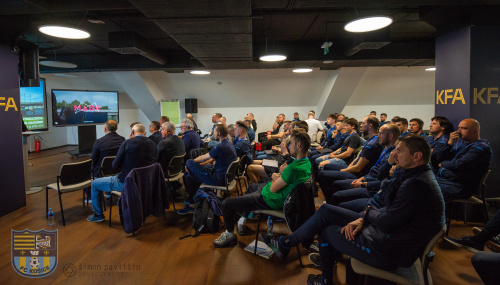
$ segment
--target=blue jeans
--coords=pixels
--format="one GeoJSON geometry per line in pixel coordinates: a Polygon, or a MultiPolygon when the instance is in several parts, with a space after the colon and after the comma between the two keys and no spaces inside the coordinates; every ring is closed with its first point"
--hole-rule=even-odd
{"type": "Polygon", "coordinates": [[[190,203],[194,203],[193,198],[197,191],[200,185],[203,183],[210,185],[220,186],[225,184],[225,177],[220,178],[216,173],[212,165],[202,166],[198,163],[193,160],[194,159],[190,159],[186,162],[186,166],[189,172],[185,177],[186,189],[187,193],[188,191],[190,203]]]}
{"type": "Polygon", "coordinates": [[[313,239],[315,235],[319,235],[318,237],[323,277],[329,280],[333,280],[333,264],[335,259],[339,260],[341,254],[346,254],[368,265],[385,270],[393,270],[398,267],[397,261],[383,255],[377,255],[375,251],[371,250],[371,245],[362,232],[356,236],[355,240],[350,240],[346,239],[345,235],[341,234],[341,230],[344,226],[360,217],[359,213],[331,205],[322,205],[315,213],[312,217],[307,220],[300,228],[287,237],[290,242],[290,246],[295,246],[304,241],[313,239]]]}
{"type": "Polygon", "coordinates": [[[117,175],[115,176],[106,177],[95,179],[91,184],[91,190],[92,204],[94,215],[99,217],[103,216],[102,203],[103,205],[103,195],[99,192],[104,192],[109,193],[112,191],[117,191],[122,192],[124,185],[124,183],[120,182],[117,175]]]}

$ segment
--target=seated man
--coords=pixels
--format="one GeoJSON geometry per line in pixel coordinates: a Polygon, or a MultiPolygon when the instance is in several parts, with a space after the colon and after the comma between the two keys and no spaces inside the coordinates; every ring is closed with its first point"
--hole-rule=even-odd
{"type": "Polygon", "coordinates": [[[429,242],[441,229],[445,223],[444,204],[442,197],[429,164],[430,156],[430,148],[425,138],[418,136],[403,137],[395,150],[395,156],[398,167],[404,169],[397,179],[389,185],[388,193],[384,198],[384,207],[380,209],[370,207],[362,214],[335,206],[329,205],[324,205],[307,221],[300,228],[290,235],[286,236],[278,236],[271,238],[261,234],[261,239],[273,249],[282,258],[286,257],[291,247],[295,246],[302,242],[314,240],[315,235],[319,235],[320,252],[322,275],[309,275],[309,284],[333,284],[333,266],[336,260],[340,259],[341,254],[346,254],[370,266],[384,270],[393,270],[399,267],[409,267],[419,258],[429,242]]]}
{"type": "Polygon", "coordinates": [[[413,118],[410,120],[409,129],[410,133],[418,135],[425,137],[427,137],[427,136],[423,130],[424,123],[421,119],[417,118],[413,118]]]}
{"type": "Polygon", "coordinates": [[[215,137],[219,143],[211,149],[209,153],[200,156],[194,159],[189,159],[186,163],[186,170],[188,174],[185,177],[185,186],[189,196],[188,200],[184,203],[188,204],[184,208],[177,213],[183,215],[195,212],[194,208],[189,205],[194,203],[193,199],[200,185],[203,183],[211,185],[225,185],[226,172],[231,163],[237,159],[236,151],[233,145],[227,140],[228,130],[226,126],[222,124],[217,124],[214,130],[215,137]]]}
{"type": "Polygon", "coordinates": [[[410,133],[408,130],[408,119],[395,116],[397,117],[393,118],[392,122],[394,122],[398,128],[399,128],[401,133],[400,138],[410,133]]]}
{"type": "Polygon", "coordinates": [[[155,143],[146,137],[146,130],[144,125],[137,123],[132,127],[131,138],[125,141],[121,144],[115,159],[112,165],[115,169],[123,168],[119,175],[95,179],[91,185],[91,194],[94,214],[87,217],[87,220],[91,222],[99,222],[104,221],[104,215],[102,209],[102,204],[103,204],[101,192],[105,192],[109,194],[112,191],[122,191],[123,189],[125,179],[131,170],[135,168],[144,167],[156,163],[157,159],[157,152],[155,143]]]}
{"type": "Polygon", "coordinates": [[[311,138],[311,142],[316,142],[318,132],[322,132],[325,136],[325,132],[321,123],[316,119],[315,118],[315,113],[312,109],[308,114],[308,119],[304,121],[306,121],[308,125],[309,129],[308,134],[311,138]]]}
{"type": "Polygon", "coordinates": [[[182,138],[182,142],[183,140],[186,154],[186,161],[189,156],[192,149],[200,149],[204,147],[204,143],[201,139],[198,133],[195,132],[193,124],[193,121],[188,118],[182,120],[180,125],[182,133],[183,133],[182,138]]]}
{"type": "Polygon", "coordinates": [[[161,127],[160,122],[156,121],[152,121],[149,127],[149,131],[150,131],[152,135],[151,134],[148,138],[152,140],[157,145],[163,139],[162,136],[162,132],[161,134],[160,129],[161,127]]]}
{"type": "Polygon", "coordinates": [[[450,134],[448,142],[439,151],[436,157],[439,169],[436,173],[436,178],[443,194],[444,200],[448,201],[456,199],[466,199],[472,196],[477,188],[483,175],[487,172],[490,167],[493,155],[492,150],[488,141],[480,138],[480,123],[474,119],[465,119],[459,123],[458,130],[450,134]]]}
{"type": "MultiPolygon", "coordinates": [[[[326,126],[328,130],[324,139],[319,146],[311,148],[312,152],[323,149],[323,148],[327,148],[327,145],[331,144],[335,137],[335,136],[332,135],[333,131],[337,130],[336,124],[337,122],[337,116],[333,114],[329,114],[325,123],[325,127],[326,126]]],[[[315,153],[311,155],[311,154],[307,156],[310,157],[318,153],[319,152],[315,152],[315,153]]]]}
{"type": "Polygon", "coordinates": [[[299,117],[299,113],[298,112],[294,112],[294,117],[292,121],[295,122],[301,121],[299,117]]]}
{"type": "Polygon", "coordinates": [[[248,112],[247,117],[249,117],[251,121],[251,127],[254,131],[256,134],[257,130],[257,124],[254,118],[254,114],[253,113],[249,113],[248,112]]]}
{"type": "Polygon", "coordinates": [[[192,114],[191,113],[187,113],[185,118],[191,120],[193,124],[192,130],[198,133],[199,133],[199,130],[192,114]]]}
{"type": "Polygon", "coordinates": [[[251,121],[249,117],[245,117],[244,120],[245,125],[247,126],[248,130],[247,134],[249,142],[251,143],[255,141],[255,132],[251,126],[251,121]]]}
{"type": "MultiPolygon", "coordinates": [[[[213,145],[217,144],[217,140],[215,138],[214,132],[215,128],[218,124],[222,124],[221,117],[222,119],[222,114],[218,113],[214,113],[212,116],[212,121],[213,125],[211,131],[206,135],[205,140],[206,141],[211,142],[209,141],[214,141],[213,145]]],[[[210,146],[211,147],[214,145],[210,146]]]]}
{"type": "Polygon", "coordinates": [[[359,136],[356,131],[359,125],[357,120],[353,118],[348,118],[344,120],[346,133],[349,134],[341,148],[335,150],[331,153],[317,159],[316,162],[320,168],[327,164],[335,164],[343,168],[347,167],[353,159],[354,155],[356,149],[361,146],[361,140],[359,136]]]}
{"type": "Polygon", "coordinates": [[[387,122],[387,114],[385,113],[381,113],[380,116],[380,126],[381,126],[389,122],[388,120],[387,122]]]}
{"type": "Polygon", "coordinates": [[[432,154],[431,155],[431,161],[432,167],[436,172],[439,167],[436,161],[436,157],[438,153],[440,148],[444,146],[448,142],[449,138],[449,134],[455,130],[452,124],[447,118],[440,116],[436,116],[431,119],[430,130],[430,134],[427,139],[431,147],[432,154]]]}
{"type": "Polygon", "coordinates": [[[259,137],[259,140],[262,144],[262,150],[270,150],[274,145],[278,145],[281,143],[281,139],[285,133],[284,128],[285,115],[283,114],[279,114],[276,119],[275,123],[273,125],[273,130],[270,135],[267,135],[259,137]]]}
{"type": "Polygon", "coordinates": [[[349,135],[346,131],[344,122],[337,121],[334,127],[329,129],[334,129],[329,136],[327,133],[327,138],[323,141],[321,145],[315,148],[316,149],[311,148],[311,152],[308,156],[313,168],[317,168],[316,160],[321,157],[325,156],[327,154],[331,153],[331,151],[320,153],[319,150],[327,148],[333,151],[334,150],[338,149],[343,145],[345,140],[349,135]]]}
{"type": "MultiPolygon", "coordinates": [[[[292,121],[285,121],[283,124],[283,134],[275,135],[277,136],[281,136],[276,140],[280,141],[280,144],[286,139],[289,134],[290,126],[291,128],[292,121]]],[[[254,153],[256,159],[259,160],[265,159],[272,155],[269,155],[264,152],[266,151],[258,151],[254,153]]],[[[270,148],[276,152],[273,155],[278,154],[277,149],[280,147],[278,146],[272,146],[272,148],[270,148]]],[[[270,136],[273,137],[273,135],[270,136]]]]}
{"type": "Polygon", "coordinates": [[[101,177],[100,172],[100,168],[103,158],[109,156],[116,156],[121,144],[125,141],[125,138],[116,133],[118,127],[118,123],[113,120],[108,120],[105,124],[104,129],[105,135],[94,142],[91,158],[93,162],[94,178],[98,178],[101,177]]]}
{"type": "Polygon", "coordinates": [[[273,174],[272,181],[267,184],[261,189],[239,197],[231,198],[224,200],[222,204],[222,211],[226,228],[219,238],[213,241],[214,247],[219,248],[237,245],[237,238],[234,232],[235,220],[235,216],[236,212],[249,212],[260,209],[271,210],[271,209],[278,210],[282,209],[285,200],[290,193],[297,185],[306,181],[310,175],[310,161],[305,157],[310,146],[310,138],[306,133],[302,132],[292,133],[290,144],[290,152],[296,159],[290,164],[282,167],[281,172],[273,174]]]}
{"type": "MultiPolygon", "coordinates": [[[[175,135],[175,124],[171,122],[163,123],[161,133],[164,139],[160,141],[157,147],[158,157],[158,161],[161,165],[164,172],[165,177],[167,177],[167,168],[171,160],[175,156],[185,155],[185,146],[182,139],[175,135]]],[[[179,188],[180,187],[174,187],[179,188]]]]}
{"type": "Polygon", "coordinates": [[[166,122],[169,122],[170,121],[168,116],[161,116],[160,121],[159,120],[160,125],[161,125],[166,122]]]}
{"type": "Polygon", "coordinates": [[[253,162],[251,145],[250,144],[249,140],[247,138],[247,134],[248,128],[244,122],[242,121],[237,121],[236,124],[235,135],[235,139],[233,143],[234,146],[238,157],[241,157],[245,155],[249,158],[249,165],[253,162]]]}

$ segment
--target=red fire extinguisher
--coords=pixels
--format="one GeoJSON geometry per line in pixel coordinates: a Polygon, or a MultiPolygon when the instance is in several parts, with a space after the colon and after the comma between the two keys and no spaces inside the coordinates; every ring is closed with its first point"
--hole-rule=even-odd
{"type": "Polygon", "coordinates": [[[35,152],[38,152],[36,153],[40,152],[41,148],[41,140],[43,140],[40,136],[36,136],[34,137],[35,143],[35,152]]]}

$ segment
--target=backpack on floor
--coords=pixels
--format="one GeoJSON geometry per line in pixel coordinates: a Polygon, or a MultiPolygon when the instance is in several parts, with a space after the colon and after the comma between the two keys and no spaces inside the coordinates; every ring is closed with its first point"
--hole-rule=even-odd
{"type": "Polygon", "coordinates": [[[214,233],[218,232],[222,228],[222,224],[220,216],[222,215],[219,198],[212,192],[206,192],[200,189],[195,196],[194,200],[196,203],[195,210],[193,216],[193,225],[192,229],[195,229],[195,234],[190,234],[179,238],[183,239],[190,236],[194,238],[198,236],[203,233],[214,233]]]}

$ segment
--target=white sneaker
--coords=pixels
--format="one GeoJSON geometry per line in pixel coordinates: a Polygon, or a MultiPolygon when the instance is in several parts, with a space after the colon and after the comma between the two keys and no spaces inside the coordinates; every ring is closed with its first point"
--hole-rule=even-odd
{"type": "Polygon", "coordinates": [[[213,242],[214,247],[217,248],[222,248],[226,247],[235,246],[237,243],[237,238],[235,233],[234,232],[230,238],[228,231],[224,231],[219,238],[215,239],[213,242]]]}

